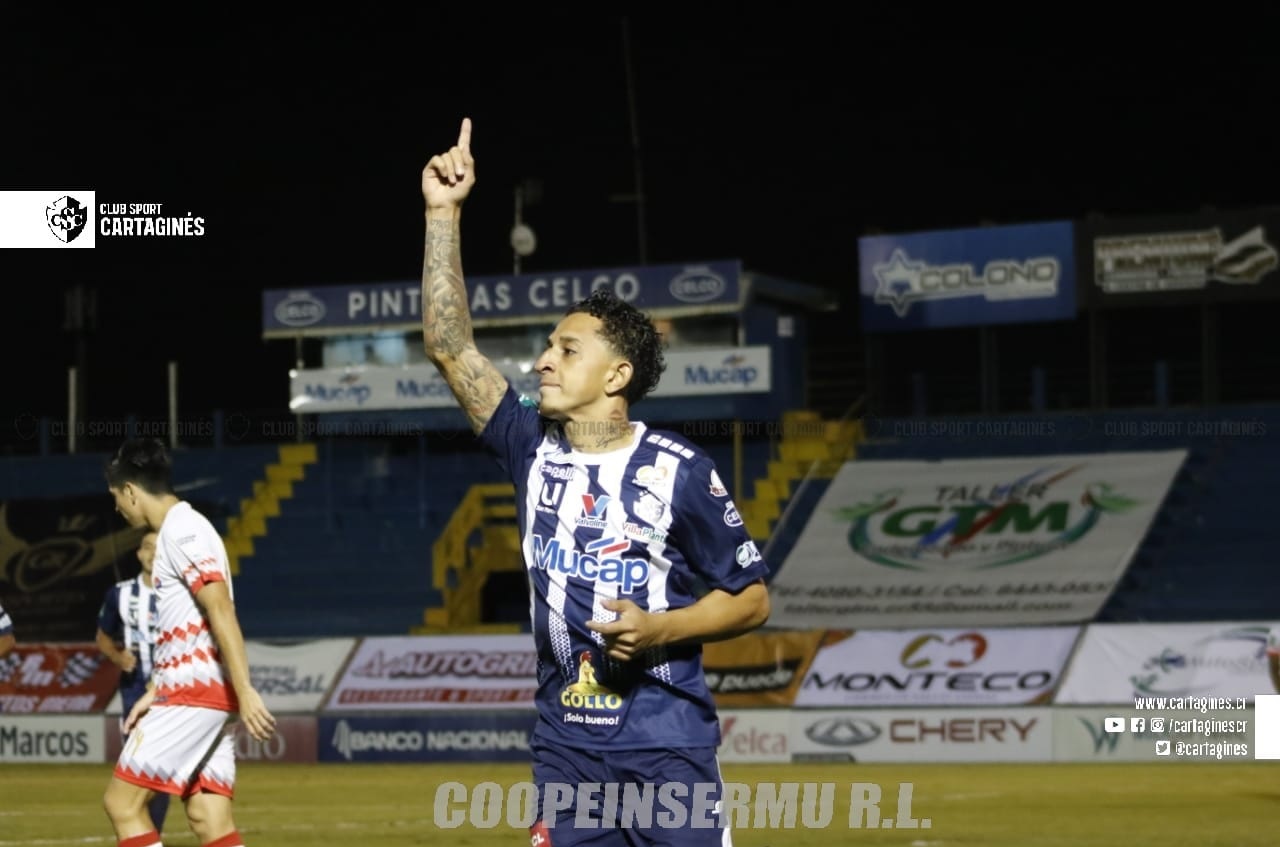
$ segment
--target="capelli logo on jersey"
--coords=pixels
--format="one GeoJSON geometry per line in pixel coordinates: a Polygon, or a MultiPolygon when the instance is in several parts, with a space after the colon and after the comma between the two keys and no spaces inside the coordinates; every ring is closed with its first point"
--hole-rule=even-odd
{"type": "Polygon", "coordinates": [[[553,479],[565,481],[570,481],[574,478],[576,468],[572,465],[561,465],[549,463],[543,463],[540,467],[540,471],[545,479],[553,479]]]}

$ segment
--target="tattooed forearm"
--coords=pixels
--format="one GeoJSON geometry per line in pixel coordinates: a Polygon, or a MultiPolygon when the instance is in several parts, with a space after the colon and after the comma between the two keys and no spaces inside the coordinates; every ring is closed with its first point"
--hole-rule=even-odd
{"type": "Polygon", "coordinates": [[[506,393],[507,380],[476,347],[461,265],[459,223],[455,219],[428,219],[422,285],[422,305],[424,344],[428,356],[447,381],[474,431],[478,433],[483,430],[506,393]]]}
{"type": "Polygon", "coordinates": [[[503,397],[507,387],[507,382],[491,363],[476,350],[461,357],[447,375],[450,386],[475,433],[482,431],[503,397]]]}
{"type": "Polygon", "coordinates": [[[460,234],[458,220],[429,219],[427,223],[422,290],[422,305],[424,343],[428,356],[435,360],[439,357],[456,358],[467,348],[473,345],[473,331],[462,274],[460,248],[460,234]]]}

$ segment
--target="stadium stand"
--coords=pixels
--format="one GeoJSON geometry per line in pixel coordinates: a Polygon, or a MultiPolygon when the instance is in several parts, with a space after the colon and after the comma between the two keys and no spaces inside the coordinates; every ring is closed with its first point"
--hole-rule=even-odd
{"type": "MultiPolygon", "coordinates": [[[[467,433],[438,433],[422,438],[379,441],[332,437],[313,445],[315,463],[280,471],[282,458],[297,444],[180,449],[175,457],[175,483],[184,497],[203,502],[233,555],[244,627],[257,639],[424,632],[424,609],[442,607],[445,595],[432,575],[433,547],[472,486],[503,483],[501,470],[467,433]],[[258,533],[243,530],[268,494],[258,533]]],[[[1251,587],[1268,584],[1269,550],[1257,530],[1268,518],[1269,469],[1280,466],[1280,441],[1266,435],[1280,431],[1280,406],[1243,406],[985,417],[864,419],[865,438],[857,446],[857,459],[925,459],[1085,453],[1186,448],[1189,454],[1155,521],[1098,620],[1112,622],[1238,620],[1267,616],[1269,600],[1251,587]],[[982,437],[979,425],[993,420],[1035,434],[1030,437],[982,437]],[[899,435],[919,431],[921,421],[947,423],[928,436],[899,435]],[[1224,431],[1223,421],[1246,430],[1224,431]]],[[[803,473],[814,447],[782,447],[775,433],[743,438],[740,455],[729,436],[699,439],[732,489],[740,460],[745,504],[769,501],[764,509],[749,504],[742,509],[774,570],[785,560],[826,489],[831,473],[803,473]]],[[[8,457],[0,466],[0,499],[53,498],[105,493],[102,470],[107,454],[8,457]]],[[[520,571],[494,574],[482,591],[480,617],[487,621],[520,622],[525,610],[520,571]]]]}
{"type": "MultiPolygon", "coordinates": [[[[214,514],[208,515],[221,532],[226,530],[226,520],[238,514],[240,501],[252,495],[253,483],[262,477],[264,467],[278,456],[278,447],[274,445],[254,445],[223,449],[205,448],[180,449],[174,456],[174,485],[183,496],[199,499],[213,506],[214,514]]],[[[0,499],[47,498],[100,494],[109,502],[103,468],[111,455],[104,453],[82,453],[72,455],[28,456],[11,456],[0,462],[0,499]]]]}

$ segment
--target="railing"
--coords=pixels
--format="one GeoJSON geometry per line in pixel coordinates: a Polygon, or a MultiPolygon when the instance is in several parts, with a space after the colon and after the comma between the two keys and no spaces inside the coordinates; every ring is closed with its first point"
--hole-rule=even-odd
{"type": "Polygon", "coordinates": [[[505,483],[473,485],[458,505],[433,547],[432,576],[433,586],[441,592],[443,599],[442,608],[427,610],[426,621],[429,626],[471,626],[479,623],[479,597],[490,570],[491,559],[472,556],[472,542],[476,533],[481,532],[484,543],[493,540],[488,530],[504,526],[515,526],[514,486],[505,483]]]}

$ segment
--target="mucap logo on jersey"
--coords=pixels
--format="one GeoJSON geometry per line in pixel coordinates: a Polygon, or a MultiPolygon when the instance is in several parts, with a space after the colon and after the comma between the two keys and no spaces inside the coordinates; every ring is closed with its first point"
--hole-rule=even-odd
{"type": "Polygon", "coordinates": [[[89,209],[70,195],[65,195],[47,206],[45,212],[46,220],[51,231],[59,240],[68,243],[75,240],[83,231],[88,220],[89,209]]]}

